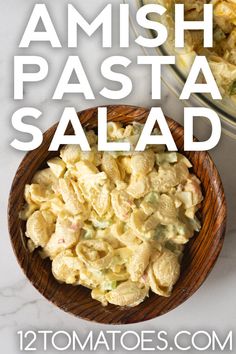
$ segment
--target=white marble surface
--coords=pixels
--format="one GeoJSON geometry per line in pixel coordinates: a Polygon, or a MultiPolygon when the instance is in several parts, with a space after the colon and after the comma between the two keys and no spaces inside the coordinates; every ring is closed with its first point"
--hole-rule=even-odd
{"type": "MultiPolygon", "coordinates": [[[[129,71],[134,83],[133,93],[121,103],[148,106],[154,106],[160,102],[152,102],[150,96],[150,85],[147,69],[135,65],[136,56],[144,54],[140,48],[133,44],[127,50],[119,50],[117,42],[111,50],[101,50],[98,34],[89,40],[85,36],[81,39],[80,46],[77,50],[67,50],[66,45],[66,7],[67,1],[45,1],[51,11],[64,45],[63,49],[50,49],[48,45],[33,45],[30,49],[24,50],[17,49],[22,32],[35,1],[9,0],[0,2],[0,39],[1,43],[0,60],[0,94],[1,108],[0,131],[1,192],[0,213],[0,228],[1,232],[0,245],[0,331],[1,353],[14,354],[19,352],[18,338],[16,332],[20,329],[28,330],[47,329],[59,329],[70,330],[74,329],[85,335],[89,329],[100,330],[108,327],[85,322],[63,312],[52,305],[37,292],[28,281],[23,274],[17,263],[10,244],[7,226],[7,203],[10,186],[16,169],[24,154],[13,150],[9,145],[10,141],[19,134],[11,127],[11,114],[19,107],[28,105],[36,107],[43,111],[45,115],[36,123],[43,129],[50,127],[52,123],[58,120],[64,106],[74,106],[78,110],[97,105],[116,103],[104,99],[97,94],[96,101],[86,101],[79,95],[68,95],[60,102],[53,102],[51,98],[56,81],[67,56],[71,54],[79,54],[87,70],[95,92],[99,92],[105,83],[99,72],[100,62],[107,56],[124,54],[134,61],[129,71]],[[25,93],[25,100],[21,102],[13,102],[13,55],[19,54],[35,54],[44,56],[50,62],[50,71],[48,79],[41,83],[26,86],[25,93]]],[[[201,330],[215,330],[223,334],[232,329],[236,336],[236,308],[235,304],[236,282],[236,225],[235,221],[236,203],[236,142],[223,135],[220,144],[211,153],[219,169],[224,184],[228,205],[228,228],[223,250],[213,270],[205,283],[186,303],[164,316],[142,324],[118,327],[123,330],[160,329],[168,330],[172,333],[184,329],[192,331],[201,330]]],[[[160,103],[165,113],[182,122],[183,110],[183,104],[163,86],[163,98],[160,103]]],[[[109,1],[103,0],[88,0],[84,1],[70,1],[75,4],[90,18],[109,1]]],[[[199,122],[196,128],[196,134],[199,138],[204,137],[206,129],[204,123],[199,122]]],[[[117,7],[121,1],[113,0],[112,3],[117,7]]],[[[113,27],[117,25],[116,19],[113,27]]]]}

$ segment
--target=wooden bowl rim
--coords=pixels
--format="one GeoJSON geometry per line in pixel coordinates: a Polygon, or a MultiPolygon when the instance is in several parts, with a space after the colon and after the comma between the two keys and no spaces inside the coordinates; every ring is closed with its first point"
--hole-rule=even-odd
{"type": "MultiPolygon", "coordinates": [[[[139,323],[159,317],[173,310],[182,304],[196,292],[204,282],[210,273],[214,266],[222,249],[225,236],[227,213],[227,208],[223,185],[217,168],[208,152],[204,152],[208,157],[209,161],[210,161],[217,180],[217,184],[221,193],[221,215],[224,221],[219,233],[211,261],[207,268],[204,276],[195,287],[193,291],[186,292],[185,297],[176,302],[171,308],[164,311],[149,318],[144,318],[140,320],[133,320],[126,322],[113,320],[108,322],[105,320],[100,321],[95,318],[84,317],[76,314],[57,303],[56,299],[52,299],[43,292],[38,283],[29,277],[26,270],[23,265],[23,261],[19,259],[16,249],[13,242],[13,236],[11,230],[12,225],[14,222],[11,215],[12,202],[14,198],[14,192],[19,180],[18,174],[27,161],[30,159],[31,155],[35,150],[29,152],[24,156],[17,169],[10,190],[8,201],[8,227],[11,243],[15,256],[20,267],[27,278],[31,283],[40,293],[43,296],[51,303],[62,310],[84,320],[97,323],[121,325],[126,324],[139,323]]],[[[148,108],[130,105],[107,105],[105,106],[100,106],[88,108],[78,112],[78,116],[87,112],[97,111],[98,107],[106,107],[109,109],[120,109],[140,110],[147,115],[151,108],[148,108]]],[[[172,123],[183,131],[183,126],[172,118],[166,117],[168,125],[172,123]]],[[[49,132],[54,132],[58,124],[58,122],[45,131],[43,135],[43,139],[49,132]]],[[[86,130],[87,124],[81,123],[86,130]]],[[[37,150],[41,148],[44,143],[44,139],[43,140],[42,145],[37,150]]],[[[97,123],[93,126],[97,128],[97,123]]],[[[199,139],[194,138],[196,142],[199,139]]],[[[126,308],[127,312],[130,308],[126,308]]],[[[135,115],[133,118],[135,122],[135,115]]],[[[195,153],[195,151],[191,153],[195,153]]]]}

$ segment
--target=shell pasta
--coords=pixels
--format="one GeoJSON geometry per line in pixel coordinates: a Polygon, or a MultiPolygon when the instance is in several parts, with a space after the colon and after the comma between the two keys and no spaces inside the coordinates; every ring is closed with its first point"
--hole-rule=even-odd
{"type": "MultiPolygon", "coordinates": [[[[31,184],[25,185],[25,204],[20,213],[20,218],[26,221],[26,234],[30,253],[38,249],[41,256],[51,260],[53,276],[60,282],[77,286],[84,286],[91,289],[91,296],[105,307],[109,303],[119,306],[138,306],[148,295],[150,290],[160,296],[170,297],[173,288],[179,277],[181,261],[184,246],[201,226],[196,214],[203,199],[199,180],[190,170],[192,166],[189,160],[180,153],[165,151],[165,146],[150,146],[143,152],[106,152],[102,153],[97,150],[97,135],[90,130],[86,134],[92,148],[90,152],[84,152],[76,145],[63,146],[59,156],[48,161],[48,168],[37,172],[33,178],[31,184]]],[[[135,122],[126,126],[113,122],[108,124],[108,141],[123,141],[135,146],[144,126],[135,122]]],[[[153,133],[159,134],[156,128],[153,133]]]]}

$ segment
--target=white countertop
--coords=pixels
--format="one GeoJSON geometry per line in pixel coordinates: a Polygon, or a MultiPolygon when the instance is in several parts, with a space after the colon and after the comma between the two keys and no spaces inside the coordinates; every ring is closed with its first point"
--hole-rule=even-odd
{"type": "MultiPolygon", "coordinates": [[[[161,105],[165,113],[178,121],[182,121],[183,113],[183,104],[163,86],[163,98],[161,102],[152,101],[150,97],[150,85],[147,68],[135,64],[137,55],[143,55],[142,49],[136,45],[132,39],[130,49],[120,50],[117,44],[111,49],[101,49],[98,33],[91,40],[83,36],[78,49],[70,50],[66,49],[66,7],[67,1],[45,1],[51,11],[65,47],[61,49],[52,49],[47,45],[32,45],[31,49],[23,50],[16,49],[32,9],[36,1],[8,0],[0,3],[0,39],[1,43],[0,60],[0,98],[1,102],[0,141],[1,182],[0,225],[1,234],[0,243],[0,267],[1,271],[0,284],[0,336],[2,353],[15,354],[19,352],[18,338],[16,332],[20,330],[53,329],[76,330],[84,334],[93,328],[96,332],[109,327],[90,323],[76,318],[58,309],[52,305],[38,293],[25,277],[17,263],[10,243],[7,226],[7,202],[11,183],[18,165],[23,157],[23,153],[16,151],[10,147],[11,140],[20,135],[11,127],[11,116],[14,111],[23,106],[29,105],[37,108],[44,112],[43,116],[38,120],[37,125],[45,130],[58,120],[65,106],[72,106],[79,110],[94,106],[116,103],[123,103],[144,106],[150,106],[161,105]],[[84,64],[95,92],[99,92],[106,82],[101,76],[99,67],[103,59],[112,55],[125,55],[133,61],[128,73],[133,80],[134,86],[133,93],[126,99],[121,102],[105,100],[98,94],[95,101],[87,101],[80,95],[66,95],[62,101],[58,102],[50,99],[66,59],[68,55],[79,55],[84,64]],[[13,100],[13,55],[42,55],[47,59],[50,65],[50,71],[48,79],[41,83],[26,86],[24,101],[19,102],[13,100]]],[[[211,153],[222,177],[228,204],[228,226],[223,250],[213,270],[204,284],[190,299],[173,311],[159,318],[140,324],[119,327],[119,329],[146,330],[163,329],[175,332],[182,330],[194,331],[199,330],[214,330],[223,335],[229,330],[233,330],[236,335],[236,308],[235,304],[236,282],[236,214],[236,142],[223,134],[220,144],[211,153]]],[[[109,1],[101,0],[88,0],[84,1],[70,1],[91,19],[109,1]]],[[[205,123],[198,122],[195,135],[200,138],[205,136],[205,123]]],[[[115,0],[109,2],[115,4],[115,10],[121,1],[115,0]]],[[[114,28],[118,21],[114,20],[114,28]]]]}

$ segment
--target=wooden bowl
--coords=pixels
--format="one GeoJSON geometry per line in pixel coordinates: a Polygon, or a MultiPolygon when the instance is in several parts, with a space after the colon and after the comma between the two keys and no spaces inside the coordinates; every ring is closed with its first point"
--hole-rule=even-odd
{"type": "MultiPolygon", "coordinates": [[[[17,170],[10,193],[8,215],[10,238],[18,261],[29,280],[42,295],[60,308],[81,318],[107,324],[129,324],[149,320],[164,314],[180,305],[198,289],[204,281],[214,265],[222,247],[226,225],[226,205],[224,193],[220,177],[212,160],[207,152],[184,152],[193,164],[193,171],[201,181],[204,196],[204,200],[200,211],[202,226],[200,233],[190,240],[185,249],[180,278],[174,288],[172,295],[168,298],[161,297],[151,292],[149,297],[144,300],[139,306],[132,308],[121,308],[110,304],[104,308],[96,301],[91,298],[89,290],[82,286],[74,286],[58,283],[51,273],[51,261],[42,259],[36,251],[31,254],[27,249],[24,235],[25,229],[25,223],[19,219],[19,213],[24,203],[23,193],[25,184],[30,183],[33,176],[37,170],[44,167],[47,160],[57,153],[47,152],[57,124],[44,133],[44,143],[37,149],[27,154],[17,170]]],[[[108,106],[108,120],[126,123],[134,121],[144,123],[150,110],[144,108],[128,106],[108,106]]],[[[97,128],[97,107],[77,113],[79,118],[85,128],[97,128]]],[[[183,127],[173,120],[167,118],[169,126],[179,150],[183,153],[183,127]]],[[[74,130],[70,127],[66,132],[72,134],[74,130]]]]}

